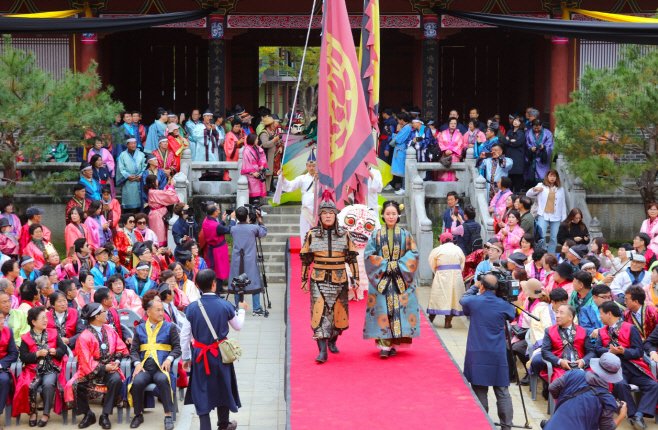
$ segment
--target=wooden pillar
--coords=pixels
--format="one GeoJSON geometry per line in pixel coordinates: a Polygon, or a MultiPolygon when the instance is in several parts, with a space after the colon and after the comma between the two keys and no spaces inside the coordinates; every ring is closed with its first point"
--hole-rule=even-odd
{"type": "Polygon", "coordinates": [[[81,35],[81,70],[83,73],[87,71],[92,61],[98,62],[98,35],[95,33],[85,33],[81,35]]]}
{"type": "Polygon", "coordinates": [[[422,44],[422,110],[422,115],[424,119],[437,121],[438,117],[438,108],[439,104],[438,97],[438,59],[439,55],[438,44],[438,39],[423,39],[422,44]]]}
{"type": "Polygon", "coordinates": [[[212,15],[210,18],[210,23],[209,60],[208,64],[209,68],[209,75],[208,73],[210,98],[209,102],[210,108],[213,112],[224,115],[226,111],[226,42],[224,38],[225,33],[224,28],[224,15],[212,15]]]}
{"type": "Polygon", "coordinates": [[[569,41],[568,38],[564,38],[553,36],[551,43],[551,72],[550,111],[551,115],[550,120],[550,128],[554,132],[556,120],[554,113],[557,105],[568,103],[568,67],[569,63],[568,58],[568,45],[569,41]]]}

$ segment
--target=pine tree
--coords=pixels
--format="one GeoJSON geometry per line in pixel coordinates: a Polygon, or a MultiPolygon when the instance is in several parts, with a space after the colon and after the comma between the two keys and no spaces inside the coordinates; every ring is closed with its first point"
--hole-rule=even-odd
{"type": "Polygon", "coordinates": [[[556,108],[557,129],[555,135],[556,150],[565,156],[570,173],[579,177],[587,188],[602,190],[621,189],[639,191],[644,203],[655,201],[658,190],[654,183],[658,169],[658,148],[656,142],[658,133],[658,50],[630,44],[622,50],[618,63],[614,68],[595,69],[588,66],[581,77],[580,89],[572,93],[572,103],[556,108]]]}
{"type": "MultiPolygon", "coordinates": [[[[101,91],[101,82],[96,70],[97,66],[94,62],[85,73],[77,73],[67,70],[62,79],[57,79],[37,66],[35,54],[17,49],[12,46],[10,36],[4,36],[4,45],[0,54],[0,161],[5,167],[4,187],[0,189],[0,194],[9,195],[15,194],[17,181],[16,164],[19,155],[30,161],[45,161],[42,156],[49,153],[54,142],[68,140],[70,145],[91,144],[85,141],[86,130],[93,130],[97,136],[108,135],[116,114],[123,110],[123,104],[111,99],[112,87],[101,91]]],[[[70,180],[78,177],[78,169],[53,174],[46,179],[33,181],[29,188],[32,193],[47,193],[55,196],[54,182],[70,180]]]]}

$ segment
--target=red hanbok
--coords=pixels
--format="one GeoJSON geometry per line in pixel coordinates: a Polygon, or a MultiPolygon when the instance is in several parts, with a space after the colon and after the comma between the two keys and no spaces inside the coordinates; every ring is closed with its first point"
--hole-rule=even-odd
{"type": "Polygon", "coordinates": [[[66,226],[65,231],[65,241],[67,253],[67,257],[73,257],[72,255],[68,255],[70,250],[74,245],[75,240],[82,238],[86,239],[89,247],[93,251],[92,245],[94,244],[90,241],[90,237],[88,229],[83,223],[76,224],[72,222],[66,226]]]}
{"type": "MultiPolygon", "coordinates": [[[[124,229],[119,229],[113,239],[113,242],[118,251],[118,255],[120,260],[120,264],[128,270],[131,270],[133,266],[132,251],[134,243],[131,239],[131,235],[124,229]]],[[[136,242],[143,242],[144,240],[141,234],[137,231],[133,230],[136,242]]]]}
{"type": "Polygon", "coordinates": [[[74,207],[79,207],[86,213],[87,210],[91,204],[90,200],[85,198],[83,202],[78,201],[74,198],[72,198],[67,204],[65,210],[66,224],[68,225],[71,221],[69,217],[68,216],[69,211],[74,207]]]}
{"type": "Polygon", "coordinates": [[[189,148],[189,142],[187,138],[181,136],[177,139],[172,135],[168,135],[168,143],[169,141],[168,147],[173,153],[176,163],[176,171],[179,172],[181,163],[180,162],[180,158],[182,153],[185,148],[189,148]]]}
{"type": "MultiPolygon", "coordinates": [[[[129,356],[129,351],[124,343],[115,331],[108,325],[102,325],[102,339],[100,339],[94,328],[89,327],[81,333],[77,340],[75,354],[78,364],[77,371],[67,383],[64,390],[64,396],[67,403],[73,410],[75,406],[78,389],[78,384],[92,382],[88,384],[89,398],[98,398],[106,392],[106,387],[102,383],[102,378],[97,378],[98,372],[107,364],[129,356]],[[102,356],[100,344],[106,344],[107,348],[102,356]]],[[[126,379],[120,369],[117,371],[121,377],[122,381],[126,379]]],[[[124,402],[118,397],[117,406],[124,402]]]]}
{"type": "MultiPolygon", "coordinates": [[[[27,223],[22,226],[20,234],[19,243],[19,255],[25,255],[23,252],[24,249],[31,240],[32,239],[29,233],[29,226],[32,224],[28,221],[27,223]]],[[[44,241],[49,242],[51,241],[51,232],[45,225],[41,224],[42,226],[43,237],[42,237],[44,241]]]]}
{"type": "Polygon", "coordinates": [[[173,168],[175,172],[179,172],[180,168],[180,162],[176,158],[173,150],[167,150],[163,153],[159,148],[152,152],[158,161],[158,169],[162,170],[167,171],[173,168]]]}
{"type": "Polygon", "coordinates": [[[625,310],[623,313],[623,317],[624,321],[635,325],[638,329],[641,335],[643,341],[647,339],[656,328],[658,321],[658,308],[645,302],[642,306],[642,313],[643,321],[637,321],[634,314],[629,310],[625,310]]]}
{"type": "MultiPolygon", "coordinates": [[[[12,417],[17,417],[22,414],[29,414],[31,411],[29,395],[30,385],[37,377],[37,364],[23,364],[22,371],[16,381],[16,386],[13,403],[12,417]]],[[[55,395],[55,403],[54,412],[59,415],[65,407],[62,397],[63,392],[63,388],[66,384],[65,371],[68,360],[68,355],[65,355],[60,361],[51,355],[53,363],[61,369],[58,379],[55,395]]],[[[30,354],[38,351],[38,347],[36,343],[32,338],[31,331],[29,331],[21,337],[21,341],[28,345],[30,354]]],[[[57,349],[57,344],[58,334],[56,330],[52,329],[46,329],[48,348],[57,349]]]]}

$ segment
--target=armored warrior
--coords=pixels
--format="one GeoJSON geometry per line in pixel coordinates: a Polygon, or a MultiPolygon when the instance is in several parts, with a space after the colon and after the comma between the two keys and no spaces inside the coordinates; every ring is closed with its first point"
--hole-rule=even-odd
{"type": "Polygon", "coordinates": [[[314,333],[313,337],[317,342],[320,352],[315,361],[323,364],[327,359],[327,349],[334,354],[340,352],[336,346],[337,337],[349,326],[348,295],[349,284],[345,265],[347,264],[354,275],[355,283],[359,285],[359,270],[357,260],[358,252],[347,230],[338,225],[337,218],[338,211],[326,190],[319,208],[319,224],[307,233],[300,255],[302,263],[302,290],[306,293],[311,292],[311,325],[314,333]],[[307,284],[311,263],[315,263],[311,272],[310,286],[307,284]]]}

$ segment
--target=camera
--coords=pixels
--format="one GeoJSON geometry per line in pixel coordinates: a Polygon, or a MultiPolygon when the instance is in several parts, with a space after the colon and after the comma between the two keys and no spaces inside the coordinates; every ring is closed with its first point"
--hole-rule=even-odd
{"type": "Polygon", "coordinates": [[[494,261],[493,264],[496,269],[478,274],[477,280],[482,282],[484,277],[490,274],[496,276],[497,280],[497,283],[495,291],[496,296],[511,303],[517,300],[520,290],[520,284],[518,280],[513,279],[511,275],[506,270],[507,261],[503,260],[498,261],[494,261]]]}
{"type": "Polygon", "coordinates": [[[250,284],[251,282],[245,272],[237,277],[233,278],[231,285],[233,289],[239,296],[241,302],[244,301],[244,294],[246,286],[250,284]]]}
{"type": "Polygon", "coordinates": [[[577,369],[579,368],[578,363],[569,363],[568,365],[573,371],[573,369],[577,369]]]}
{"type": "Polygon", "coordinates": [[[252,224],[256,222],[257,220],[257,216],[260,215],[262,205],[258,203],[253,203],[255,204],[246,204],[244,205],[249,211],[248,215],[249,219],[252,224]]]}

